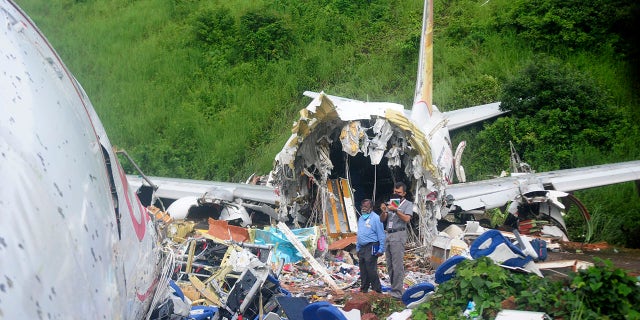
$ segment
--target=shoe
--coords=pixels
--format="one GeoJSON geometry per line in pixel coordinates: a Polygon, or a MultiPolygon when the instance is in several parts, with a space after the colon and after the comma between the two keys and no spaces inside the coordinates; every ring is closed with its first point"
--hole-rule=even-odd
{"type": "Polygon", "coordinates": [[[396,299],[401,300],[402,298],[402,296],[394,293],[391,293],[390,296],[396,299]]]}

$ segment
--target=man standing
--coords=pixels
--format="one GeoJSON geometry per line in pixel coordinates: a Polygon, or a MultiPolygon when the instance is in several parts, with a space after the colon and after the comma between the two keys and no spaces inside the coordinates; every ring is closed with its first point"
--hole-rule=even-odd
{"type": "Polygon", "coordinates": [[[393,197],[388,204],[382,204],[380,219],[383,221],[387,221],[386,258],[387,267],[392,289],[390,295],[396,298],[401,299],[404,289],[403,285],[404,277],[404,267],[403,263],[408,224],[412,218],[413,212],[413,203],[406,199],[407,186],[402,182],[397,182],[394,186],[394,193],[393,197]]]}
{"type": "Polygon", "coordinates": [[[381,285],[377,270],[377,265],[378,257],[384,253],[385,243],[385,234],[383,225],[378,215],[372,211],[372,203],[370,199],[366,199],[361,202],[361,215],[358,221],[358,227],[356,247],[359,261],[361,285],[361,292],[366,293],[370,288],[381,294],[381,285]]]}

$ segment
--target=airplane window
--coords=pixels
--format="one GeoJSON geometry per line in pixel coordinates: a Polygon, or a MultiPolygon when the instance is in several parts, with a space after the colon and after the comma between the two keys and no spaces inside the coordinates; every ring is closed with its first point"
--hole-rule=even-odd
{"type": "Polygon", "coordinates": [[[111,162],[109,154],[106,149],[102,144],[101,146],[102,151],[104,159],[105,160],[105,164],[109,178],[110,193],[111,193],[113,202],[118,231],[119,239],[121,239],[121,221],[120,223],[121,215],[119,209],[119,204],[117,191],[113,174],[112,169],[111,162]]]}

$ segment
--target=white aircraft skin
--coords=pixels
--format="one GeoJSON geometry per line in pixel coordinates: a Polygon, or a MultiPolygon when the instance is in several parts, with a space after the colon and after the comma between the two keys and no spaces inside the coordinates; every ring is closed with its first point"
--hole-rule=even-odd
{"type": "Polygon", "coordinates": [[[100,121],[84,91],[39,30],[23,11],[12,1],[0,0],[0,182],[0,319],[139,319],[148,315],[157,288],[164,284],[159,276],[161,267],[160,248],[153,221],[130,187],[100,121]]]}

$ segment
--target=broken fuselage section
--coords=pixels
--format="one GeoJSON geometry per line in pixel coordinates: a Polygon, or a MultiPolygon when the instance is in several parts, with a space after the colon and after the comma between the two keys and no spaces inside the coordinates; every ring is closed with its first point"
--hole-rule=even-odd
{"type": "Polygon", "coordinates": [[[443,199],[445,185],[451,181],[453,172],[453,155],[445,120],[428,122],[435,125],[431,128],[418,128],[402,105],[391,103],[365,102],[328,96],[320,92],[306,108],[300,111],[300,119],[293,124],[292,135],[275,159],[274,170],[270,173],[268,183],[278,190],[280,220],[292,219],[294,223],[311,225],[323,222],[329,235],[334,235],[357,232],[355,214],[361,201],[368,198],[374,200],[376,210],[380,203],[389,199],[395,183],[401,181],[407,185],[410,197],[414,204],[413,225],[417,227],[411,234],[416,241],[428,246],[436,233],[436,223],[448,210],[437,204],[447,204],[443,199]]]}

